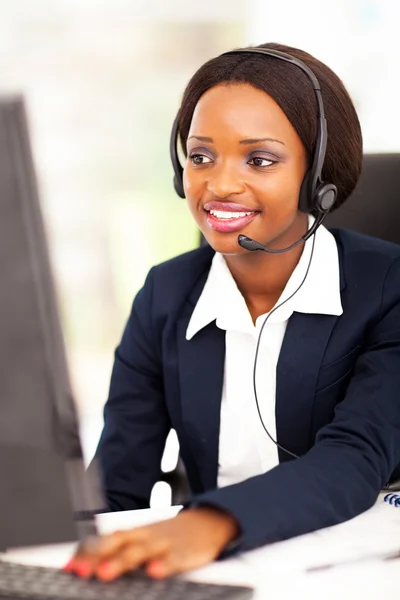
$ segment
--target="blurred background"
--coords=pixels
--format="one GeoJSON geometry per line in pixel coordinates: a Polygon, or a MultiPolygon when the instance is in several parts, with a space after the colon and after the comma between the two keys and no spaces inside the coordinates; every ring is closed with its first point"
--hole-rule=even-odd
{"type": "MultiPolygon", "coordinates": [[[[4,94],[23,93],[26,101],[41,198],[58,289],[69,362],[82,423],[82,434],[87,461],[93,455],[102,424],[102,409],[107,396],[114,349],[119,340],[134,297],[151,266],[198,245],[198,233],[184,202],[173,191],[168,147],[170,129],[186,83],[197,68],[209,58],[235,47],[272,41],[300,47],[327,63],[344,81],[356,105],[362,125],[366,151],[383,152],[400,151],[400,120],[397,115],[398,105],[400,48],[397,40],[400,4],[395,0],[334,0],[328,3],[315,0],[288,0],[278,3],[267,0],[205,0],[195,3],[179,0],[18,0],[11,2],[0,0],[0,91],[4,94]]],[[[175,443],[172,437],[165,468],[173,468],[175,443]]],[[[168,502],[165,493],[153,502],[168,502]]]]}

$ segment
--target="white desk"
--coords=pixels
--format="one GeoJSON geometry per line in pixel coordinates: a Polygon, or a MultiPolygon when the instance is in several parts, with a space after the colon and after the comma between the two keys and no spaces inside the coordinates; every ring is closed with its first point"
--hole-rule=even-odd
{"type": "MultiPolygon", "coordinates": [[[[305,566],[314,563],[323,564],[328,560],[334,561],[344,557],[350,557],[359,551],[370,554],[375,551],[394,550],[400,548],[400,510],[382,503],[382,496],[375,507],[363,515],[347,523],[312,534],[265,547],[228,560],[218,562],[184,575],[191,580],[215,583],[245,584],[255,588],[254,600],[264,600],[269,599],[289,600],[339,599],[369,600],[387,596],[399,589],[400,575],[400,560],[383,562],[378,560],[366,561],[311,574],[305,571],[305,566]],[[379,529],[372,530],[371,523],[379,523],[379,529]]],[[[75,544],[61,544],[52,546],[13,550],[2,556],[3,559],[27,564],[62,567],[74,552],[75,544]]],[[[109,533],[116,529],[125,529],[173,516],[178,512],[179,506],[163,510],[147,510],[105,514],[97,516],[99,530],[103,533],[109,533]]]]}

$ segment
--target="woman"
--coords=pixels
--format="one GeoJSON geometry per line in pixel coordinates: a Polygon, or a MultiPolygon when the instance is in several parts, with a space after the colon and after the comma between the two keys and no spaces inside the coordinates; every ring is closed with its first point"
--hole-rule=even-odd
{"type": "Polygon", "coordinates": [[[193,498],[174,519],[105,537],[80,551],[68,568],[83,576],[94,574],[107,581],[142,564],[152,577],[163,577],[200,566],[226,554],[281,540],[349,519],[373,505],[380,490],[397,472],[400,450],[400,246],[341,230],[330,232],[321,225],[324,214],[343,203],[357,184],[362,162],[362,140],[357,114],[340,80],[330,69],[303,51],[275,44],[266,44],[260,49],[282,52],[302,61],[303,67],[276,56],[247,51],[227,53],[204,64],[187,85],[177,123],[186,158],[182,178],[173,147],[176,191],[186,197],[191,212],[209,245],[153,268],[137,297],[116,355],[102,437],[98,450],[110,510],[147,508],[152,487],[159,478],[165,439],[171,427],[176,428],[193,498]],[[329,135],[325,154],[324,111],[329,135]]]}

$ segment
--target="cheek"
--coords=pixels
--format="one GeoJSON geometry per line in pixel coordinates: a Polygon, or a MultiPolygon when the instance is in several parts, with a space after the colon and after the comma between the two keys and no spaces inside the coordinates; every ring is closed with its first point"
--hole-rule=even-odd
{"type": "Polygon", "coordinates": [[[200,218],[199,211],[196,204],[188,194],[186,194],[186,200],[188,208],[197,224],[199,225],[200,223],[200,218]]]}
{"type": "Polygon", "coordinates": [[[186,163],[183,170],[183,183],[184,189],[188,191],[188,193],[192,193],[197,189],[203,184],[204,177],[200,171],[200,173],[195,171],[190,164],[186,163]]]}
{"type": "Polygon", "coordinates": [[[287,214],[297,210],[298,205],[299,193],[302,179],[295,177],[291,174],[283,172],[272,174],[264,178],[263,181],[257,181],[257,185],[253,186],[254,193],[259,199],[261,204],[263,204],[267,213],[271,216],[279,213],[282,217],[287,214]]]}

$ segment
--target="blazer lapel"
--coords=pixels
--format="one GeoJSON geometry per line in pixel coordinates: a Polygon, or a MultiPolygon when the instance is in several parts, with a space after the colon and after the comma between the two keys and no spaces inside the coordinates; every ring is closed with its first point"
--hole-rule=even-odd
{"type": "MultiPolygon", "coordinates": [[[[322,358],[333,328],[338,318],[337,316],[327,315],[294,313],[288,323],[277,366],[276,397],[276,416],[277,440],[280,445],[299,456],[305,454],[309,448],[311,423],[315,389],[322,358]]],[[[280,462],[289,460],[290,456],[279,448],[280,462]]]]}
{"type": "Polygon", "coordinates": [[[225,331],[218,328],[214,321],[201,330],[188,342],[185,337],[187,326],[190,318],[190,314],[177,323],[177,337],[179,376],[181,391],[182,413],[183,424],[197,463],[205,490],[216,488],[218,467],[218,448],[220,421],[220,413],[225,351],[225,331]]]}

